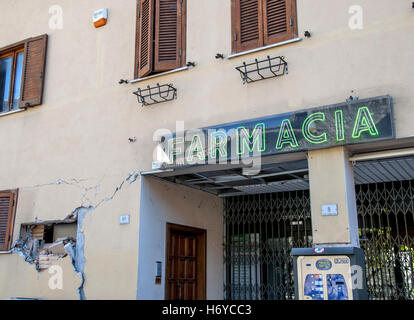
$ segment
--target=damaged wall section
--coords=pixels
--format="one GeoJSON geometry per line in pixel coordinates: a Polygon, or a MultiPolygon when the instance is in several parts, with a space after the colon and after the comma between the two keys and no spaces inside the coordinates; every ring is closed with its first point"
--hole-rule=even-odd
{"type": "Polygon", "coordinates": [[[36,270],[41,271],[47,270],[51,266],[59,259],[64,258],[69,252],[74,251],[76,247],[77,229],[77,216],[72,215],[63,220],[59,220],[39,222],[25,223],[21,224],[20,234],[19,239],[14,246],[13,250],[19,253],[25,257],[25,261],[35,265],[36,270]]]}
{"type": "MultiPolygon", "coordinates": [[[[77,181],[69,183],[52,183],[21,188],[23,194],[19,199],[17,218],[14,228],[14,234],[18,235],[9,253],[17,253],[20,260],[16,263],[14,254],[7,258],[15,262],[7,263],[0,259],[0,265],[10,266],[13,270],[12,280],[22,284],[2,295],[3,298],[18,297],[44,298],[67,297],[73,298],[72,293],[66,288],[76,288],[77,294],[80,301],[86,299],[84,285],[88,283],[88,295],[93,299],[102,295],[102,277],[113,283],[109,286],[116,291],[117,296],[121,296],[126,298],[135,297],[136,287],[130,283],[136,283],[137,258],[130,254],[138,250],[138,241],[130,241],[131,237],[135,237],[137,228],[131,224],[128,228],[118,225],[118,217],[121,213],[128,212],[132,213],[137,210],[137,188],[130,189],[129,192],[119,192],[128,190],[127,187],[137,181],[140,176],[139,172],[133,171],[120,181],[118,176],[96,180],[91,178],[89,183],[92,187],[82,185],[77,181]],[[66,274],[64,281],[69,283],[62,291],[58,290],[52,291],[48,283],[55,269],[51,266],[66,266],[70,263],[76,275],[72,275],[67,268],[62,271],[66,274]],[[96,257],[96,253],[101,248],[100,244],[107,239],[108,233],[116,232],[122,236],[111,239],[111,245],[123,250],[109,251],[101,250],[103,255],[96,257]],[[88,259],[89,269],[95,272],[85,273],[86,260],[85,247],[85,227],[86,223],[88,227],[88,233],[93,233],[94,237],[89,238],[91,251],[88,259]],[[101,219],[95,224],[90,224],[89,218],[85,219],[91,211],[96,211],[98,207],[105,219],[101,219]],[[128,265],[132,280],[112,271],[128,265]],[[64,219],[55,220],[57,213],[68,210],[72,212],[64,219]],[[108,255],[115,257],[110,260],[113,264],[107,264],[102,268],[102,259],[106,260],[108,255]],[[73,199],[80,199],[80,206],[73,208],[73,199]],[[16,273],[29,268],[36,272],[16,273]],[[50,202],[50,195],[53,191],[54,201],[50,202]],[[119,275],[112,279],[111,275],[119,275]],[[112,220],[115,224],[107,223],[112,220]],[[36,217],[43,217],[41,221],[36,217]],[[127,250],[123,249],[127,243],[127,250]]],[[[108,298],[115,297],[113,290],[105,291],[108,298]]],[[[0,277],[0,284],[10,282],[6,277],[0,277]]]]}

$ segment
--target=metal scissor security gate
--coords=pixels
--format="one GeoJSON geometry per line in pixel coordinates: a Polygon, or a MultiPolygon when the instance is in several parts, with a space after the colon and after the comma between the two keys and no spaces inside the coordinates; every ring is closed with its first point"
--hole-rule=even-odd
{"type": "MultiPolygon", "coordinates": [[[[224,265],[225,271],[224,294],[225,299],[240,300],[248,299],[281,300],[295,299],[294,289],[293,262],[290,253],[292,247],[312,247],[312,235],[309,190],[289,192],[241,196],[224,199],[224,265]]],[[[414,180],[356,185],[360,243],[365,253],[367,285],[371,299],[414,299],[414,180]]]]}
{"type": "Polygon", "coordinates": [[[225,272],[224,295],[225,299],[238,300],[286,300],[295,298],[294,290],[293,262],[290,252],[293,247],[312,247],[312,235],[309,190],[301,191],[241,196],[224,198],[224,264],[225,272]]]}
{"type": "Polygon", "coordinates": [[[365,252],[367,284],[371,299],[414,299],[414,220],[414,180],[408,181],[399,181],[356,186],[360,243],[365,252]]]}

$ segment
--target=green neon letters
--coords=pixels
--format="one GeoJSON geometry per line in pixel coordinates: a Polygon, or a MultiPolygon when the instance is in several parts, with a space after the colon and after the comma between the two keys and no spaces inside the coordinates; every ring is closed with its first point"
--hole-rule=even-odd
{"type": "Polygon", "coordinates": [[[338,142],[343,141],[345,140],[344,129],[343,117],[343,113],[342,110],[339,110],[335,111],[335,119],[336,135],[336,139],[338,142]]]}
{"type": "Polygon", "coordinates": [[[227,156],[227,136],[226,132],[222,131],[215,131],[210,134],[209,146],[211,159],[212,157],[214,160],[217,156],[217,150],[219,153],[219,158],[226,158],[227,156]]]}
{"type": "Polygon", "coordinates": [[[183,144],[184,142],[184,138],[182,137],[178,138],[168,139],[168,157],[170,161],[170,163],[173,163],[177,155],[179,155],[183,154],[183,150],[181,148],[177,147],[177,144],[183,144]]]}
{"type": "Polygon", "coordinates": [[[376,136],[379,134],[374,122],[371,114],[368,108],[369,107],[360,107],[357,114],[352,134],[352,138],[356,139],[360,138],[362,132],[368,131],[371,136],[376,136]]]}
{"type": "Polygon", "coordinates": [[[249,134],[248,130],[244,127],[238,127],[236,131],[236,146],[238,155],[245,155],[245,146],[247,146],[249,152],[253,152],[257,145],[257,152],[262,152],[266,150],[265,123],[257,123],[254,128],[252,134],[249,134]]]}
{"type": "Polygon", "coordinates": [[[212,160],[211,163],[226,161],[239,160],[246,157],[254,157],[296,151],[303,151],[380,140],[391,139],[395,137],[392,109],[392,98],[388,96],[383,96],[362,101],[342,103],[319,108],[268,116],[236,123],[230,123],[183,132],[184,136],[172,134],[165,137],[162,143],[162,149],[168,156],[172,164],[182,165],[212,160]]]}
{"type": "Polygon", "coordinates": [[[317,112],[312,114],[307,117],[303,123],[302,128],[302,132],[305,139],[309,142],[315,144],[323,143],[327,141],[327,134],[325,133],[320,134],[322,135],[314,135],[311,131],[310,127],[313,122],[318,121],[325,121],[325,113],[321,112],[317,112]]]}
{"type": "Polygon", "coordinates": [[[194,162],[194,158],[196,157],[201,161],[205,160],[206,156],[204,149],[203,141],[200,135],[196,134],[192,136],[192,141],[188,150],[188,152],[187,161],[191,163],[194,162]]]}
{"type": "Polygon", "coordinates": [[[291,148],[296,148],[298,147],[298,143],[294,132],[291,123],[288,119],[286,119],[282,121],[276,145],[276,149],[278,150],[282,149],[284,144],[290,144],[291,148]]]}

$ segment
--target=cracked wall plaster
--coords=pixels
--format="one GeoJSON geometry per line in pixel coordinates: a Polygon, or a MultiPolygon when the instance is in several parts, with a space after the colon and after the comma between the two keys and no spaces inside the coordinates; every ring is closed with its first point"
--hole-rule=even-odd
{"type": "MultiPolygon", "coordinates": [[[[88,195],[89,191],[94,191],[94,197],[96,200],[102,181],[95,185],[86,187],[80,184],[90,179],[72,179],[68,181],[59,179],[55,182],[51,183],[35,185],[30,187],[24,187],[24,189],[40,188],[48,186],[69,185],[79,189],[82,191],[81,198],[81,205],[71,212],[65,219],[77,219],[77,231],[76,244],[67,243],[65,246],[65,250],[71,260],[74,271],[82,277],[82,282],[78,289],[78,295],[80,300],[87,300],[84,292],[85,276],[84,271],[86,263],[86,259],[84,254],[85,240],[85,236],[83,228],[83,223],[87,214],[93,211],[103,204],[103,203],[112,201],[117,194],[119,192],[124,188],[126,184],[130,185],[138,180],[141,174],[142,173],[134,171],[127,176],[115,189],[111,196],[105,197],[93,204],[88,195]],[[88,202],[87,206],[84,202],[88,202]]],[[[24,252],[18,245],[20,240],[18,240],[13,247],[13,252],[16,252],[25,257],[25,262],[33,263],[33,258],[30,253],[24,252]]],[[[41,222],[36,218],[36,223],[41,222]]]]}
{"type": "Polygon", "coordinates": [[[93,207],[84,208],[86,207],[81,207],[73,211],[72,215],[77,217],[77,224],[78,222],[77,231],[76,246],[74,251],[69,249],[65,247],[66,250],[71,257],[73,266],[76,273],[80,274],[82,278],[82,282],[78,290],[79,300],[86,300],[84,289],[85,278],[84,273],[84,268],[86,263],[86,259],[84,254],[85,238],[83,228],[83,222],[86,214],[94,210],[93,207]]]}

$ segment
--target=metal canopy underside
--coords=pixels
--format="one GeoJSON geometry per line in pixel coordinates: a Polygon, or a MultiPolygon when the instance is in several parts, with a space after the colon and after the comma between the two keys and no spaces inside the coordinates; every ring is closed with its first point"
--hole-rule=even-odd
{"type": "MultiPolygon", "coordinates": [[[[152,174],[170,182],[184,185],[222,197],[292,191],[309,189],[308,170],[308,164],[306,160],[293,161],[263,165],[259,174],[251,176],[243,174],[242,168],[227,168],[219,170],[179,174],[179,170],[174,172],[171,176],[159,175],[156,173],[152,174]]],[[[414,156],[409,157],[403,157],[364,161],[354,163],[355,176],[355,185],[374,183],[409,180],[414,179],[414,156]]]]}
{"type": "Polygon", "coordinates": [[[401,157],[399,158],[394,158],[356,162],[354,166],[354,178],[357,185],[363,184],[398,181],[410,180],[414,179],[414,157],[401,157]]]}
{"type": "Polygon", "coordinates": [[[255,175],[244,175],[243,168],[229,168],[223,165],[223,169],[210,171],[185,173],[180,175],[178,170],[169,176],[165,176],[165,174],[153,174],[153,176],[158,176],[164,180],[184,185],[211,193],[221,197],[248,194],[253,194],[274,192],[298,190],[308,189],[309,187],[307,174],[308,170],[307,160],[299,160],[272,164],[265,164],[261,166],[260,173],[255,175]]]}

